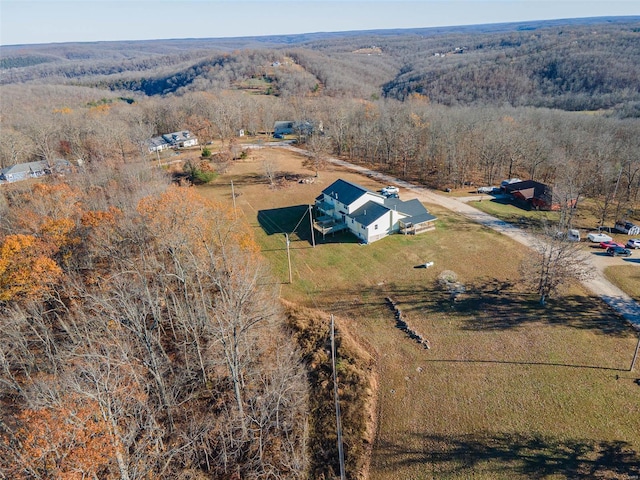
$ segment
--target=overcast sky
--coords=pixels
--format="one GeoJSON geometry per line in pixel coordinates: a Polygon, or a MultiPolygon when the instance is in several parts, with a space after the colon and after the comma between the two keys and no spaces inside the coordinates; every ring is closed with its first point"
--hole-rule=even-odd
{"type": "Polygon", "coordinates": [[[640,0],[431,0],[371,0],[355,1],[325,0],[321,1],[299,0],[278,1],[274,0],[62,0],[0,0],[0,45],[67,42],[155,39],[234,37],[338,31],[468,25],[520,21],[588,17],[640,15],[640,0]]]}

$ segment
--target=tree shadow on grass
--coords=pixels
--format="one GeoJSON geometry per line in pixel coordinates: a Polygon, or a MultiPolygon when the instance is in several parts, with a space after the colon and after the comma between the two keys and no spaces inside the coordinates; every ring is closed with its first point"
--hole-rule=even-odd
{"type": "Polygon", "coordinates": [[[511,478],[516,476],[529,479],[542,479],[553,476],[584,480],[598,478],[632,479],[640,476],[640,457],[628,442],[620,441],[597,441],[589,439],[576,439],[562,440],[549,436],[521,434],[483,433],[457,436],[415,435],[414,442],[422,444],[422,448],[411,448],[405,443],[381,442],[374,457],[374,463],[381,465],[390,472],[396,472],[400,469],[423,465],[425,472],[438,472],[443,476],[454,475],[461,478],[469,478],[478,472],[489,472],[499,478],[511,478]]]}
{"type": "Polygon", "coordinates": [[[450,298],[442,300],[439,305],[442,310],[453,310],[468,315],[464,328],[471,330],[501,330],[517,328],[527,323],[536,323],[540,322],[584,330],[593,330],[607,335],[622,336],[627,335],[630,331],[629,327],[616,312],[604,306],[600,300],[589,296],[566,295],[551,299],[542,307],[537,296],[515,292],[509,288],[495,290],[492,283],[473,287],[452,302],[450,298]]]}
{"type": "Polygon", "coordinates": [[[618,313],[597,298],[587,296],[567,295],[549,299],[545,306],[540,305],[537,295],[522,293],[514,283],[493,279],[480,283],[466,286],[466,292],[455,297],[435,284],[424,286],[399,286],[393,283],[354,289],[347,291],[331,291],[327,301],[334,304],[336,310],[344,314],[352,311],[357,315],[373,310],[388,309],[385,298],[390,297],[396,302],[404,313],[410,316],[427,317],[432,313],[437,313],[440,318],[448,318],[455,317],[461,321],[461,328],[473,331],[500,331],[520,328],[528,324],[541,323],[568,327],[583,330],[591,330],[604,335],[624,337],[634,335],[633,330],[621,317],[618,313]]]}
{"type": "MultiPolygon", "coordinates": [[[[506,213],[502,213],[500,216],[501,219],[515,226],[526,229],[534,229],[541,228],[548,220],[546,214],[526,216],[523,216],[517,211],[506,213]]],[[[531,204],[526,201],[515,199],[511,197],[502,197],[489,200],[490,202],[498,204],[511,206],[523,212],[530,212],[534,210],[531,205],[531,204]]]]}
{"type": "Polygon", "coordinates": [[[431,309],[440,313],[459,316],[464,321],[463,328],[469,330],[504,330],[518,328],[528,323],[544,323],[586,330],[592,330],[606,335],[625,336],[631,333],[630,327],[621,319],[619,314],[607,307],[597,298],[586,296],[566,295],[549,299],[545,306],[541,305],[537,295],[522,292],[515,283],[492,279],[485,282],[467,286],[465,293],[455,296],[434,285],[430,291],[406,291],[394,293],[398,301],[406,300],[408,306],[404,307],[404,311],[431,309]]]}

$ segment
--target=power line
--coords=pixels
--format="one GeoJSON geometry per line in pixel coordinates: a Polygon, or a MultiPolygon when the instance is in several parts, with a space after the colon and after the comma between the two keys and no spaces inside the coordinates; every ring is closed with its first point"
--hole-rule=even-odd
{"type": "Polygon", "coordinates": [[[291,234],[295,233],[298,227],[304,219],[305,218],[307,214],[307,210],[305,210],[305,211],[295,227],[291,233],[291,234]]]}
{"type": "Polygon", "coordinates": [[[340,479],[345,480],[345,466],[343,446],[342,437],[341,416],[338,392],[338,388],[336,368],[335,336],[334,321],[334,317],[331,313],[331,352],[333,376],[334,392],[334,396],[336,415],[337,438],[338,444],[338,450],[340,469],[340,479]]]}

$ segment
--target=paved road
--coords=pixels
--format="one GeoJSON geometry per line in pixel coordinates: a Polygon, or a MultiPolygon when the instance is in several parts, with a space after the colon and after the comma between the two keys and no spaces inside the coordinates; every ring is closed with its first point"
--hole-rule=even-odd
{"type": "MultiPolygon", "coordinates": [[[[420,201],[439,205],[508,236],[528,247],[532,247],[532,236],[518,227],[498,219],[467,204],[464,199],[442,195],[430,189],[412,184],[408,182],[335,158],[329,158],[330,162],[377,179],[384,183],[394,184],[414,193],[420,201]]],[[[604,260],[600,253],[587,254],[587,260],[593,264],[595,275],[590,279],[584,282],[585,287],[593,293],[599,296],[611,307],[622,315],[635,328],[640,330],[640,305],[624,292],[607,280],[603,273],[605,266],[609,265],[611,260],[623,262],[620,258],[604,260]]],[[[307,154],[305,150],[288,145],[287,148],[302,154],[307,154]]]]}

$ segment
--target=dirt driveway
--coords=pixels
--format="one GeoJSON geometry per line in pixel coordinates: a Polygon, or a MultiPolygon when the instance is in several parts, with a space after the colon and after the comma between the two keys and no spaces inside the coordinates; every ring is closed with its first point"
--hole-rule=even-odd
{"type": "MultiPolygon", "coordinates": [[[[532,236],[518,227],[503,221],[471,206],[460,199],[439,194],[432,190],[335,158],[329,158],[330,162],[379,180],[383,183],[393,184],[412,192],[421,202],[436,204],[462,215],[476,222],[491,228],[529,247],[532,247],[532,236]]],[[[635,328],[640,330],[640,304],[605,278],[604,273],[604,268],[609,265],[625,261],[619,258],[611,258],[603,256],[598,252],[590,252],[585,254],[587,259],[594,267],[594,276],[583,283],[588,290],[599,296],[612,308],[621,314],[635,328]]],[[[306,154],[305,150],[290,145],[284,147],[301,154],[306,154]]]]}

